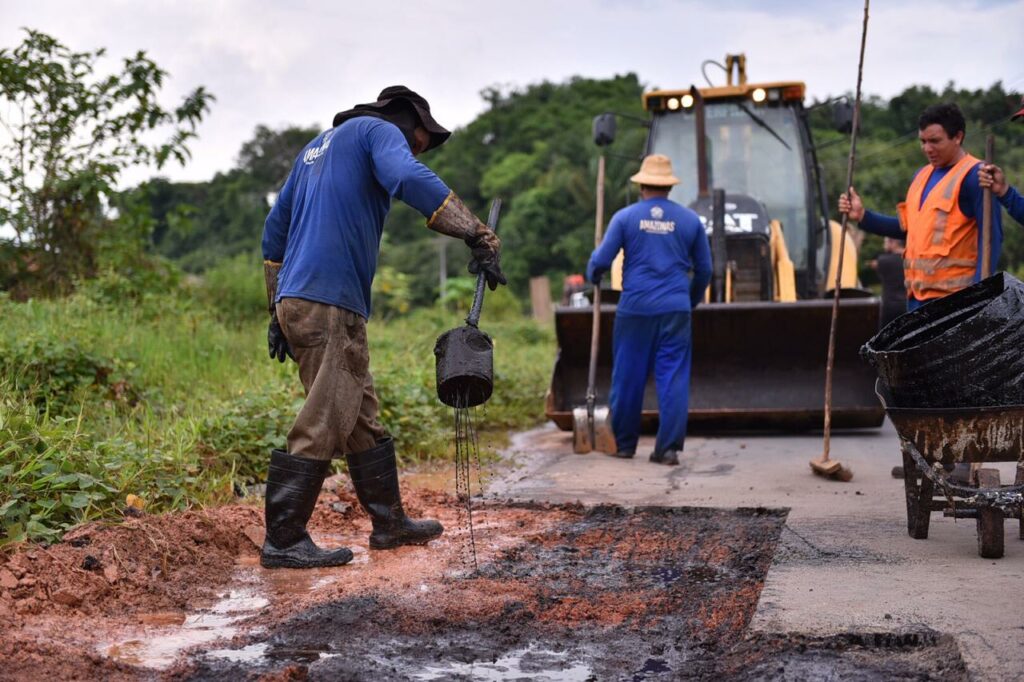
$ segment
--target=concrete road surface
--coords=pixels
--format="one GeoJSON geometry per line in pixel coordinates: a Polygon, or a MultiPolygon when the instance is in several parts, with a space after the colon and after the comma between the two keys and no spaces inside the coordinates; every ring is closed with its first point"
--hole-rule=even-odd
{"type": "MultiPolygon", "coordinates": [[[[513,462],[513,471],[488,486],[488,496],[592,504],[789,508],[790,512],[751,627],[756,630],[817,635],[927,628],[955,635],[973,678],[984,680],[1024,679],[1024,541],[1018,540],[1019,522],[1005,522],[1005,557],[994,561],[978,556],[975,521],[932,515],[929,539],[916,541],[907,535],[903,481],[891,477],[891,468],[901,463],[897,435],[887,420],[882,429],[834,434],[831,455],[854,470],[854,479],[847,483],[825,480],[811,474],[807,460],[821,455],[821,435],[689,437],[680,466],[670,467],[648,463],[653,438],[643,438],[634,460],[620,460],[598,453],[573,455],[572,435],[550,426],[517,435],[506,454],[513,462]]],[[[1013,481],[1014,464],[998,464],[1004,483],[1013,481]]]]}

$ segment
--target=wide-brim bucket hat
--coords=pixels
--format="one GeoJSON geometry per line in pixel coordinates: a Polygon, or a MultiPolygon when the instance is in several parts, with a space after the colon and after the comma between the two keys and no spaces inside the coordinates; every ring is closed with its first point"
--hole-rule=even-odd
{"type": "Polygon", "coordinates": [[[332,121],[334,127],[351,118],[370,113],[380,114],[395,102],[404,100],[414,108],[425,130],[429,133],[430,141],[427,150],[432,149],[444,143],[450,137],[451,132],[438,124],[431,114],[429,104],[425,98],[403,85],[395,85],[384,88],[380,93],[376,102],[357,105],[349,110],[337,113],[332,121]]]}
{"type": "Polygon", "coordinates": [[[652,154],[644,158],[639,172],[631,177],[630,181],[643,185],[659,187],[669,187],[680,183],[680,181],[673,173],[670,159],[666,156],[661,154],[652,154]]]}

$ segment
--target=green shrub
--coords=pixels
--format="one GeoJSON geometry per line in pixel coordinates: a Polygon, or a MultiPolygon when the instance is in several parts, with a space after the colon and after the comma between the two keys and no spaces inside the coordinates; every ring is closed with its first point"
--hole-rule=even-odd
{"type": "Polygon", "coordinates": [[[257,320],[265,322],[267,315],[267,297],[262,262],[255,253],[243,253],[223,260],[203,272],[196,288],[199,300],[215,312],[219,319],[236,324],[246,320],[257,320]]]}
{"type": "Polygon", "coordinates": [[[37,408],[63,414],[81,401],[94,397],[114,399],[133,404],[138,400],[138,388],[129,378],[133,365],[118,358],[103,358],[83,348],[76,339],[59,340],[52,337],[20,338],[16,344],[10,339],[0,338],[0,377],[6,377],[12,388],[31,395],[37,408]]]}
{"type": "Polygon", "coordinates": [[[285,448],[287,434],[302,403],[298,396],[286,396],[283,400],[281,391],[266,391],[258,393],[243,395],[232,401],[213,406],[201,420],[199,448],[210,458],[218,458],[221,468],[227,467],[234,471],[235,478],[239,483],[252,484],[264,479],[270,450],[274,448],[285,448]]]}
{"type": "MultiPolygon", "coordinates": [[[[79,522],[96,519],[120,519],[129,492],[146,500],[146,510],[155,512],[223,501],[229,497],[234,485],[264,480],[269,449],[286,445],[287,433],[302,403],[303,393],[294,362],[280,364],[266,358],[261,285],[248,286],[258,310],[253,319],[231,313],[247,307],[216,299],[210,286],[221,274],[196,284],[161,293],[144,291],[127,306],[116,300],[116,277],[64,299],[18,303],[0,295],[0,475],[0,545],[24,538],[51,541],[79,522]]],[[[404,462],[452,456],[453,413],[438,401],[435,390],[433,345],[438,334],[464,323],[465,314],[438,306],[385,320],[375,315],[370,324],[371,366],[381,403],[381,422],[393,433],[404,462]]],[[[495,394],[476,414],[482,437],[528,426],[543,420],[543,397],[554,355],[553,334],[516,313],[516,299],[501,290],[487,293],[481,327],[495,339],[495,394]]],[[[217,272],[227,273],[245,263],[241,257],[217,272]]],[[[232,278],[223,274],[225,288],[232,278]]]]}
{"type": "Polygon", "coordinates": [[[230,489],[231,470],[212,471],[203,467],[194,448],[177,449],[142,445],[115,435],[105,440],[88,431],[81,414],[60,418],[41,413],[28,401],[20,400],[17,393],[0,382],[0,514],[0,546],[27,539],[53,541],[75,525],[98,518],[119,518],[123,510],[126,495],[131,492],[146,500],[147,510],[158,511],[183,507],[197,499],[212,501],[225,499],[230,489]]]}

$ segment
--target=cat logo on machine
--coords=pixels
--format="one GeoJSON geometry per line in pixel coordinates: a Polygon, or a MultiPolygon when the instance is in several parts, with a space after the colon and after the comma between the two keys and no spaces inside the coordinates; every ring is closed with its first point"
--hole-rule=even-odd
{"type": "MultiPolygon", "coordinates": [[[[767,213],[762,203],[751,197],[740,194],[727,194],[724,206],[723,222],[726,234],[769,234],[770,229],[767,213]]],[[[712,197],[702,197],[694,201],[690,206],[698,215],[708,234],[712,234],[713,228],[712,216],[713,212],[712,197]]]]}

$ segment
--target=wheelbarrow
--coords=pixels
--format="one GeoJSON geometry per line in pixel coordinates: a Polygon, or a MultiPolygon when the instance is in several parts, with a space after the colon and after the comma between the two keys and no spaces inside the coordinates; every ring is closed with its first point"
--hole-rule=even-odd
{"type": "Polygon", "coordinates": [[[927,539],[931,512],[942,512],[945,517],[976,519],[979,555],[985,558],[1001,558],[1004,553],[1004,519],[1009,518],[1020,521],[1020,539],[1024,538],[1024,405],[942,408],[909,408],[894,406],[891,394],[880,378],[876,383],[876,392],[899,435],[903,459],[908,534],[915,539],[927,539]],[[1014,485],[1001,486],[999,469],[976,467],[991,462],[1017,462],[1014,485]],[[949,474],[959,462],[972,464],[972,482],[966,484],[950,480],[949,474]]]}

